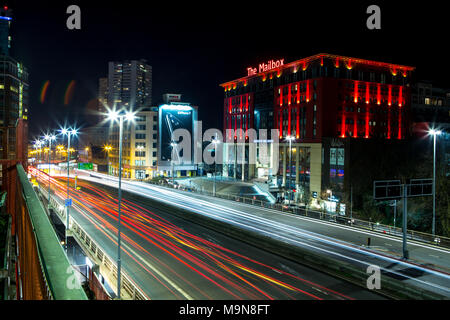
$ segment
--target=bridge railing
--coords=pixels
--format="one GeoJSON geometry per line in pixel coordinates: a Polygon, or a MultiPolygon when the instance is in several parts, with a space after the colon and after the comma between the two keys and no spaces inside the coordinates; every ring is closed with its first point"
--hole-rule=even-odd
{"type": "MultiPolygon", "coordinates": [[[[86,255],[88,255],[91,260],[101,268],[102,275],[109,280],[109,285],[117,290],[117,286],[114,285],[117,283],[117,264],[86,231],[76,220],[71,214],[69,217],[69,227],[70,233],[81,247],[86,255]]],[[[122,269],[121,272],[121,286],[122,294],[125,292],[129,299],[138,300],[145,300],[147,299],[145,295],[138,287],[129,275],[122,269]]],[[[50,203],[53,210],[59,217],[61,221],[65,224],[67,211],[61,199],[52,194],[50,198],[50,203]]],[[[48,200],[48,189],[43,186],[39,186],[39,190],[44,197],[48,200]]]]}
{"type": "MultiPolygon", "coordinates": [[[[369,221],[342,216],[312,209],[307,207],[292,206],[264,201],[259,199],[237,196],[239,195],[226,194],[218,192],[214,195],[213,192],[206,190],[199,190],[181,186],[175,187],[171,184],[162,184],[150,181],[145,181],[148,183],[173,189],[177,189],[185,191],[190,191],[200,194],[243,203],[276,210],[283,212],[327,221],[381,233],[401,237],[402,235],[402,228],[391,226],[369,221]]],[[[408,239],[418,241],[443,247],[450,248],[450,238],[438,235],[434,236],[432,234],[408,229],[407,234],[408,239]]]]}
{"type": "Polygon", "coordinates": [[[17,298],[27,300],[53,299],[58,300],[86,300],[87,297],[76,276],[74,270],[70,264],[47,215],[37,195],[33,189],[22,166],[18,164],[15,169],[16,173],[15,207],[13,214],[18,251],[17,263],[17,298]]]}

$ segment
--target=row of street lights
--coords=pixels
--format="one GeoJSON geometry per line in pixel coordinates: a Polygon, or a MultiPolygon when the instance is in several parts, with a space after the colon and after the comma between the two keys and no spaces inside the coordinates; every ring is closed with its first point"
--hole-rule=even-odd
{"type": "MultiPolygon", "coordinates": [[[[433,237],[435,236],[436,214],[436,156],[436,137],[442,134],[442,130],[431,129],[427,132],[433,137],[433,183],[432,188],[433,200],[432,233],[433,237]]],[[[289,143],[289,176],[288,189],[289,205],[291,202],[291,194],[292,188],[291,184],[292,174],[292,142],[296,138],[292,136],[287,136],[286,139],[289,143]]],[[[395,219],[394,221],[394,227],[395,225],[395,219]]]]}
{"type": "MultiPolygon", "coordinates": [[[[118,198],[118,243],[117,266],[117,295],[119,300],[121,297],[121,204],[122,192],[121,188],[122,166],[122,152],[123,130],[123,124],[124,120],[131,122],[135,119],[135,113],[122,110],[118,111],[112,110],[108,112],[108,121],[114,122],[119,121],[119,175],[118,198]]],[[[70,152],[67,152],[67,194],[66,205],[67,209],[66,220],[65,246],[66,254],[68,247],[68,236],[70,213],[70,207],[71,203],[70,198],[70,152]]],[[[46,134],[43,140],[36,140],[34,146],[36,150],[41,148],[47,141],[49,145],[48,168],[49,166],[49,183],[48,206],[50,202],[51,184],[50,186],[51,149],[52,141],[56,140],[56,134],[46,134]]],[[[64,128],[59,131],[63,136],[67,136],[68,150],[70,150],[71,138],[78,134],[78,129],[64,128]]],[[[109,145],[105,145],[104,148],[108,155],[108,174],[109,172],[109,153],[113,147],[109,145]]]]}
{"type": "Polygon", "coordinates": [[[126,111],[122,109],[118,111],[114,110],[109,110],[107,120],[113,123],[118,122],[119,124],[119,169],[118,200],[118,235],[117,270],[117,298],[121,300],[121,204],[122,192],[121,188],[122,168],[122,153],[123,131],[123,124],[124,120],[130,122],[134,122],[136,112],[126,111]]]}
{"type": "MultiPolygon", "coordinates": [[[[75,129],[68,129],[64,128],[59,131],[63,136],[68,135],[67,162],[67,196],[66,205],[67,209],[66,220],[65,245],[66,253],[67,251],[67,243],[69,223],[69,214],[70,216],[69,207],[70,203],[69,196],[69,187],[70,185],[69,174],[70,165],[69,167],[70,159],[70,153],[71,149],[70,146],[71,136],[76,136],[79,130],[75,129]]],[[[51,162],[52,142],[56,140],[56,135],[53,133],[48,133],[44,135],[43,140],[36,140],[34,145],[35,149],[40,148],[47,142],[48,144],[48,202],[47,207],[49,211],[50,207],[51,183],[51,162]]],[[[58,146],[57,148],[61,151],[63,147],[58,146]]]]}

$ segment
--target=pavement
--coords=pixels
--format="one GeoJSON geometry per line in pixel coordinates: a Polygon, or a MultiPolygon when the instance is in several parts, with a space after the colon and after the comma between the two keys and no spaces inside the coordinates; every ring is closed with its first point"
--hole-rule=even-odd
{"type": "MultiPolygon", "coordinates": [[[[230,299],[384,299],[376,293],[283,258],[177,217],[172,214],[174,209],[170,206],[161,206],[160,200],[152,199],[138,193],[123,191],[122,222],[123,226],[122,265],[126,273],[131,276],[142,292],[150,299],[212,299],[217,300],[230,299]]],[[[74,200],[71,215],[108,255],[114,259],[117,254],[116,234],[117,214],[115,209],[117,190],[112,187],[79,178],[78,185],[81,189],[71,193],[74,200]]],[[[57,195],[62,200],[65,195],[63,182],[57,195]]]]}

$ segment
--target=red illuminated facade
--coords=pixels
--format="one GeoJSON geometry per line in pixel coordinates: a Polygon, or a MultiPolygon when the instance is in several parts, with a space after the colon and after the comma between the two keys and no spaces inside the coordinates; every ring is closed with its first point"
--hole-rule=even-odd
{"type": "MultiPolygon", "coordinates": [[[[402,142],[409,134],[411,106],[411,77],[415,67],[327,54],[319,54],[286,64],[284,59],[272,60],[246,68],[248,76],[221,84],[225,92],[224,103],[224,137],[232,139],[233,130],[243,129],[234,135],[244,135],[247,129],[255,129],[258,135],[260,129],[267,129],[269,141],[275,139],[270,134],[270,129],[278,129],[279,150],[272,150],[272,162],[272,166],[237,164],[235,155],[231,151],[225,157],[233,162],[226,167],[224,174],[243,180],[262,178],[270,181],[269,185],[275,185],[272,192],[282,196],[292,196],[285,190],[295,190],[295,201],[308,202],[312,198],[328,201],[327,189],[332,190],[334,199],[343,200],[351,180],[351,172],[356,166],[354,159],[365,156],[357,151],[360,144],[368,147],[383,144],[388,141],[402,142]],[[273,161],[277,161],[279,165],[275,169],[273,161]],[[290,145],[287,137],[293,138],[290,145]],[[278,161],[273,155],[278,152],[278,161]]],[[[234,136],[238,140],[248,137],[234,136]]],[[[336,206],[329,210],[338,210],[336,206]]],[[[359,159],[358,163],[365,163],[359,159]]]]}
{"type": "Polygon", "coordinates": [[[291,136],[302,142],[320,142],[323,137],[404,139],[408,132],[410,101],[410,78],[413,67],[327,54],[319,54],[310,57],[285,64],[265,72],[261,72],[222,84],[225,91],[224,108],[224,129],[267,129],[279,129],[281,139],[291,136]]]}

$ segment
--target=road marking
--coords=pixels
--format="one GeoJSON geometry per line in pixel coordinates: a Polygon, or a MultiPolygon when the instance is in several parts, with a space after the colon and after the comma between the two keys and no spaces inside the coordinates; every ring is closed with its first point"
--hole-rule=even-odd
{"type": "MultiPolygon", "coordinates": [[[[269,232],[263,229],[259,229],[247,224],[255,221],[269,227],[276,227],[294,234],[301,234],[328,244],[332,243],[339,247],[356,252],[363,252],[363,251],[348,244],[336,243],[336,239],[318,234],[314,232],[298,229],[276,221],[273,221],[241,211],[238,209],[228,208],[221,205],[211,203],[209,199],[198,199],[198,204],[200,208],[193,207],[193,197],[185,194],[163,189],[156,186],[144,185],[129,182],[125,182],[128,186],[127,191],[141,195],[145,195],[147,197],[162,202],[161,198],[172,197],[172,201],[176,199],[179,200],[172,202],[177,206],[195,212],[223,221],[267,234],[269,232]],[[245,218],[243,222],[230,220],[229,213],[233,212],[238,216],[245,218]],[[216,213],[203,211],[208,208],[215,208],[216,213]],[[143,193],[143,187],[149,191],[148,193],[143,193]],[[224,216],[224,212],[228,214],[224,216]]],[[[368,264],[368,262],[352,258],[335,252],[320,248],[314,246],[316,250],[322,251],[364,264],[368,264]]],[[[381,255],[374,252],[367,251],[363,254],[371,255],[386,261],[398,261],[400,259],[381,255]]],[[[294,242],[309,247],[313,247],[303,242],[280,235],[275,237],[282,241],[294,242]]],[[[87,177],[87,180],[103,184],[110,185],[117,188],[116,183],[112,182],[110,177],[107,181],[101,181],[92,177],[87,177]]],[[[424,269],[428,272],[431,272],[448,279],[448,275],[439,271],[424,269]]],[[[398,240],[372,233],[366,232],[368,234],[393,241],[401,242],[401,239],[398,240]]],[[[324,224],[344,229],[349,231],[352,229],[342,227],[332,224],[310,220],[315,223],[324,224]]],[[[433,250],[448,252],[428,246],[416,244],[418,246],[433,250]]],[[[262,209],[280,215],[282,214],[272,210],[262,209]]],[[[297,216],[293,218],[305,220],[310,219],[297,216]]],[[[411,265],[410,263],[404,262],[399,263],[406,265],[411,265]]],[[[355,232],[364,233],[358,230],[352,230],[355,232]]],[[[415,265],[416,268],[422,269],[424,268],[415,265]]],[[[437,287],[441,287],[437,285],[428,284],[437,287]]],[[[417,279],[412,279],[418,281],[417,279]]]]}
{"type": "Polygon", "coordinates": [[[271,270],[279,274],[283,274],[281,272],[275,269],[273,269],[271,270]]]}
{"type": "Polygon", "coordinates": [[[436,258],[440,258],[441,257],[434,255],[430,254],[428,255],[436,258]]]}
{"type": "Polygon", "coordinates": [[[311,288],[322,293],[323,294],[328,295],[328,293],[321,290],[313,286],[311,288]]]}
{"type": "Polygon", "coordinates": [[[128,246],[127,244],[123,244],[123,246],[124,246],[144,263],[155,272],[163,279],[173,287],[179,292],[187,299],[190,300],[194,300],[194,298],[192,297],[187,293],[180,287],[175,283],[168,278],[156,268],[145,259],[133,249],[128,246]]]}

